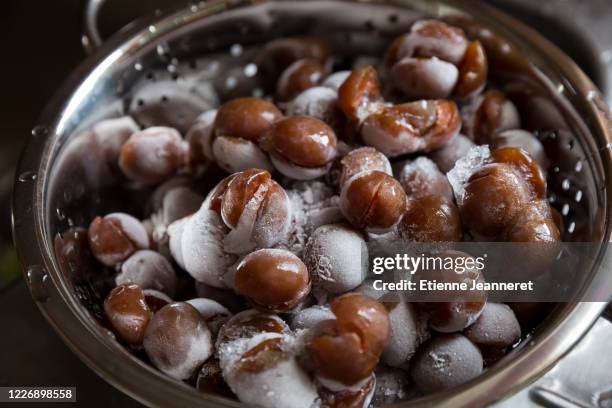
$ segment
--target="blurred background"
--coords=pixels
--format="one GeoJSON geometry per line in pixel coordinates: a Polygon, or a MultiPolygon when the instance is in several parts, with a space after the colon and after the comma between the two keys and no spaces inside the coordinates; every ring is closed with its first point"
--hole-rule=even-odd
{"type": "MultiPolygon", "coordinates": [[[[0,322],[4,328],[0,341],[0,386],[15,385],[41,385],[76,386],[80,406],[138,406],[136,402],[116,391],[83,365],[61,342],[39,313],[22,280],[13,249],[10,228],[10,199],[15,165],[22,147],[42,110],[51,96],[69,74],[86,56],[81,43],[84,0],[62,0],[27,2],[20,0],[0,0],[0,41],[3,57],[0,66],[2,96],[0,100],[0,322]]],[[[514,15],[553,41],[576,61],[612,101],[609,86],[612,82],[612,0],[549,0],[537,2],[530,0],[486,0],[494,5],[514,15]]],[[[178,7],[188,2],[173,0],[155,0],[141,1],[107,0],[100,17],[102,34],[107,36],[140,16],[178,7]]],[[[528,396],[514,401],[513,406],[525,406],[528,396]]],[[[545,406],[583,406],[579,405],[561,405],[539,402],[545,406]]],[[[612,333],[609,327],[597,329],[612,333]]],[[[529,404],[535,403],[531,397],[529,404]]]]}

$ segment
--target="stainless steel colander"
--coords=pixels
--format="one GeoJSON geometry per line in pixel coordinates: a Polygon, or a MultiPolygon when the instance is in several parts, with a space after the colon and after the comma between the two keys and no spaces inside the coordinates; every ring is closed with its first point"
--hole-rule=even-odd
{"type": "MultiPolygon", "coordinates": [[[[77,285],[61,270],[53,249],[53,237],[71,225],[85,225],[94,213],[101,212],[110,187],[93,173],[95,154],[84,151],[79,164],[66,159],[66,153],[80,132],[102,118],[124,113],[134,102],[134,92],[153,70],[156,79],[183,81],[199,75],[219,56],[248,53],[248,47],[276,37],[306,33],[323,36],[338,53],[357,50],[364,54],[380,54],[381,47],[393,36],[407,30],[413,20],[427,14],[465,22],[465,16],[505,37],[509,42],[497,44],[501,65],[519,97],[534,97],[523,92],[525,82],[539,91],[539,100],[524,113],[529,126],[539,129],[553,163],[549,176],[550,199],[565,217],[566,240],[601,244],[578,291],[584,297],[557,306],[533,334],[503,360],[472,381],[457,388],[398,405],[480,406],[502,399],[544,373],[584,335],[606,307],[606,302],[578,302],[600,288],[612,286],[612,272],[602,268],[609,240],[612,205],[612,137],[610,113],[598,91],[577,66],[560,51],[529,28],[503,14],[473,1],[330,0],[326,1],[216,0],[194,5],[163,18],[153,17],[118,33],[82,64],[49,104],[22,155],[15,182],[13,216],[15,242],[30,290],[42,313],[75,353],[103,378],[141,402],[153,406],[235,406],[239,403],[199,392],[156,371],[123,348],[93,317],[101,309],[95,285],[77,285]],[[526,79],[514,74],[526,67],[505,54],[509,44],[527,59],[531,75],[526,79]]],[[[227,84],[228,98],[239,81],[234,70],[215,73],[222,86],[227,84]]],[[[100,41],[95,30],[90,31],[90,45],[100,41]]],[[[130,196],[117,197],[123,206],[130,206],[130,196]]]]}

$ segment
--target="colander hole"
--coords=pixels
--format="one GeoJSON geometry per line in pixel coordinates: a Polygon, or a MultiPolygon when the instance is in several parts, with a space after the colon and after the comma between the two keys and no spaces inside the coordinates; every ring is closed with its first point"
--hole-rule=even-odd
{"type": "Polygon", "coordinates": [[[257,65],[253,63],[248,63],[244,68],[244,75],[247,77],[253,77],[257,74],[258,70],[258,69],[257,65]]]}
{"type": "Polygon", "coordinates": [[[154,73],[152,72],[148,72],[146,75],[146,79],[152,81],[156,80],[155,79],[154,73]]]}
{"type": "Polygon", "coordinates": [[[138,62],[134,64],[134,69],[137,71],[141,71],[143,69],[143,65],[139,62],[138,62]]]}
{"type": "Polygon", "coordinates": [[[235,77],[231,76],[229,77],[227,77],[225,81],[225,85],[226,89],[230,90],[234,89],[237,85],[238,81],[235,77]]]}
{"type": "Polygon", "coordinates": [[[238,44],[233,44],[230,48],[230,55],[234,56],[232,57],[237,57],[243,54],[243,49],[242,45],[238,44]]]}
{"type": "Polygon", "coordinates": [[[561,186],[562,190],[567,191],[570,189],[570,180],[568,179],[564,179],[562,182],[561,186]]]}
{"type": "Polygon", "coordinates": [[[169,99],[168,98],[166,95],[162,95],[161,100],[164,103],[168,102],[169,99]]]}
{"type": "Polygon", "coordinates": [[[561,213],[563,216],[567,216],[569,213],[569,208],[570,210],[569,203],[568,205],[567,203],[562,206],[561,213]]]}
{"type": "Polygon", "coordinates": [[[145,104],[143,99],[138,99],[137,101],[137,105],[140,107],[144,106],[144,104],[145,104]]]}
{"type": "Polygon", "coordinates": [[[581,190],[578,190],[575,195],[574,199],[578,204],[582,199],[583,194],[581,190]]]}
{"type": "Polygon", "coordinates": [[[567,231],[570,235],[571,234],[575,231],[575,227],[576,225],[574,221],[571,221],[569,225],[567,231]]]}
{"type": "Polygon", "coordinates": [[[167,44],[158,44],[156,48],[156,51],[159,57],[164,57],[168,54],[169,50],[167,44]]]}
{"type": "Polygon", "coordinates": [[[365,29],[369,31],[374,31],[376,28],[374,22],[371,20],[366,20],[364,24],[365,29]]]}
{"type": "Polygon", "coordinates": [[[390,14],[388,17],[388,21],[393,24],[398,23],[399,19],[399,16],[396,14],[390,14]]]}
{"type": "Polygon", "coordinates": [[[264,90],[260,88],[255,88],[252,92],[252,96],[260,98],[264,96],[264,90]]]}
{"type": "Polygon", "coordinates": [[[538,137],[542,140],[550,139],[555,140],[557,137],[557,132],[554,130],[548,130],[540,133],[538,133],[538,137]]]}
{"type": "Polygon", "coordinates": [[[582,171],[583,165],[582,161],[580,160],[578,161],[577,161],[574,167],[575,172],[580,173],[582,171]]]}
{"type": "Polygon", "coordinates": [[[553,168],[553,172],[555,173],[559,173],[560,170],[558,166],[554,166],[553,168]]]}
{"type": "Polygon", "coordinates": [[[568,147],[571,151],[573,149],[575,145],[575,141],[573,139],[569,141],[568,143],[568,147]]]}

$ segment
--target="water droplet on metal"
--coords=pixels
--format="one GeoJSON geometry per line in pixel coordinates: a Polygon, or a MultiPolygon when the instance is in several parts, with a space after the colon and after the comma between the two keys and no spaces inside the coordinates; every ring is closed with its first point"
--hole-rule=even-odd
{"type": "Polygon", "coordinates": [[[18,180],[21,182],[25,182],[32,181],[36,180],[37,176],[36,172],[32,171],[27,171],[22,173],[18,176],[18,180]]]}
{"type": "Polygon", "coordinates": [[[39,137],[45,136],[48,134],[49,130],[49,128],[45,126],[41,125],[38,125],[34,127],[31,132],[32,136],[39,137]]]}
{"type": "Polygon", "coordinates": [[[558,84],[557,88],[557,92],[560,94],[562,94],[565,90],[565,86],[562,84],[558,84]]]}
{"type": "Polygon", "coordinates": [[[26,274],[27,279],[31,294],[34,300],[38,302],[45,302],[49,297],[48,290],[48,286],[50,279],[49,275],[44,268],[40,265],[35,265],[28,268],[26,274]]]}
{"type": "Polygon", "coordinates": [[[597,92],[593,90],[592,90],[588,92],[586,97],[587,101],[593,101],[597,96],[597,92]]]}

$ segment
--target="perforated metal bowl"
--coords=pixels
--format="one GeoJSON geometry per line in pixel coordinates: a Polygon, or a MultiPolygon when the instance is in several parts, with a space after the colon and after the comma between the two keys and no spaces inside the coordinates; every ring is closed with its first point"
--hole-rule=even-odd
{"type": "Polygon", "coordinates": [[[439,17],[469,16],[479,24],[490,27],[509,41],[498,45],[501,62],[508,49],[519,49],[530,64],[514,64],[512,58],[505,60],[506,76],[514,81],[534,84],[555,114],[549,117],[540,113],[529,118],[541,127],[544,119],[561,120],[562,125],[549,123],[545,126],[554,150],[550,179],[551,199],[565,216],[566,240],[593,242],[601,246],[586,274],[587,278],[577,291],[582,297],[573,302],[558,305],[532,335],[503,360],[472,381],[459,387],[399,405],[478,406],[502,399],[535,379],[549,368],[586,333],[605,307],[605,302],[578,302],[598,289],[612,285],[612,273],[599,267],[604,260],[609,240],[612,203],[610,113],[596,88],[570,59],[532,30],[507,16],[473,1],[317,1],[253,1],[211,1],[190,7],[163,18],[154,17],[117,34],[77,69],[45,110],[20,160],[14,192],[13,222],[16,246],[31,292],[41,311],[75,353],[103,378],[134,398],[150,406],[237,406],[236,402],[201,393],[160,373],[127,351],[91,315],[97,301],[88,291],[74,285],[61,270],[53,250],[53,236],[65,227],[65,220],[84,225],[91,215],[98,211],[104,192],[100,183],[85,180],[82,173],[74,172],[60,159],[78,132],[102,118],[115,115],[125,110],[131,87],[149,68],[167,66],[169,55],[179,63],[203,57],[215,51],[227,52],[234,43],[245,46],[266,41],[276,36],[309,33],[323,36],[338,50],[355,47],[366,53],[378,53],[382,42],[407,29],[412,20],[424,14],[439,17]]]}

